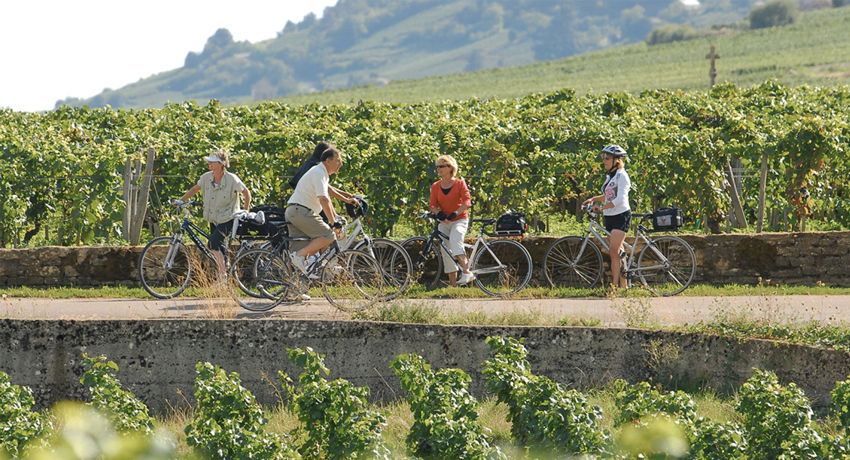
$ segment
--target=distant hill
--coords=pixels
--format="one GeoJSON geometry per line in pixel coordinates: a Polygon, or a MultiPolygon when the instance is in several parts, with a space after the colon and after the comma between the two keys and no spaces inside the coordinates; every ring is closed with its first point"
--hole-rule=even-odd
{"type": "Polygon", "coordinates": [[[361,100],[404,103],[416,103],[422,101],[521,97],[531,93],[548,93],[572,87],[578,94],[616,92],[636,93],[651,89],[709,90],[709,61],[706,57],[713,43],[721,58],[716,61],[717,83],[729,82],[742,87],[756,85],[772,78],[787,86],[805,85],[824,87],[850,84],[850,6],[805,12],[797,25],[739,32],[651,46],[642,42],[590,52],[562,59],[519,66],[407,80],[397,80],[385,85],[368,85],[309,94],[284,96],[275,100],[290,104],[348,104],[361,100]]]}
{"type": "MultiPolygon", "coordinates": [[[[671,0],[439,0],[340,0],[335,6],[326,8],[321,19],[311,13],[298,23],[286,22],[277,38],[257,43],[235,42],[228,30],[220,29],[211,36],[201,53],[188,52],[183,66],[86,99],[69,98],[56,104],[100,106],[108,104],[115,108],[137,108],[160,107],[168,101],[198,100],[201,104],[214,97],[224,103],[240,103],[366,85],[382,85],[401,80],[531,64],[641,42],[653,28],[665,24],[690,23],[696,28],[740,24],[757,0],[671,0]]],[[[810,3],[827,3],[831,0],[805,0],[810,3]]]]}

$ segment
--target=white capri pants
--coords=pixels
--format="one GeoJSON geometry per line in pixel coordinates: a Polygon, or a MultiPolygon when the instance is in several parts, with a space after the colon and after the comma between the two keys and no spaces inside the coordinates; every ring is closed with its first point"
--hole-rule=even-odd
{"type": "MultiPolygon", "coordinates": [[[[448,245],[453,255],[466,255],[463,245],[466,232],[468,228],[468,219],[461,219],[453,222],[448,226],[441,222],[439,224],[439,230],[450,237],[448,245]]],[[[452,273],[459,270],[453,258],[444,251],[440,250],[443,262],[443,271],[446,273],[452,273]]]]}

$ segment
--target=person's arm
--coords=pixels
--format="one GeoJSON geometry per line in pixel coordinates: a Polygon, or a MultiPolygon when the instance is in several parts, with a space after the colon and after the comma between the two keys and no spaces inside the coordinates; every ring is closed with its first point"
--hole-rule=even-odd
{"type": "Polygon", "coordinates": [[[319,195],[318,199],[326,216],[327,216],[329,225],[333,226],[336,221],[336,213],[330,198],[326,196],[319,195]]]}
{"type": "Polygon", "coordinates": [[[252,194],[251,196],[250,190],[246,187],[242,190],[242,194],[244,198],[245,207],[244,209],[246,210],[250,210],[251,206],[252,194]]]}
{"type": "Polygon", "coordinates": [[[432,184],[431,189],[429,205],[430,212],[436,214],[440,208],[436,189],[436,185],[432,184]]]}
{"type": "Polygon", "coordinates": [[[596,195],[598,196],[594,196],[587,199],[582,202],[582,206],[593,202],[603,202],[604,200],[604,196],[602,195],[596,195]]]}
{"type": "Polygon", "coordinates": [[[354,195],[350,193],[341,190],[329,185],[328,189],[329,193],[332,197],[347,203],[352,204],[352,205],[356,203],[356,199],[354,195]]]}
{"type": "Polygon", "coordinates": [[[184,202],[188,200],[194,196],[201,188],[201,186],[196,184],[186,192],[182,198],[180,200],[184,202]]]}

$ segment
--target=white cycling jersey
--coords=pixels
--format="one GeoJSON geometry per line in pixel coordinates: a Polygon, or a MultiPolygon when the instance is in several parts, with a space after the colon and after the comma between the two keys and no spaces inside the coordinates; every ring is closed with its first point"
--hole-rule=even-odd
{"type": "Polygon", "coordinates": [[[617,215],[630,210],[628,196],[631,186],[631,181],[624,167],[617,170],[613,176],[608,177],[602,188],[602,193],[605,198],[605,204],[611,203],[615,204],[613,208],[603,210],[603,216],[610,216],[617,215]]]}

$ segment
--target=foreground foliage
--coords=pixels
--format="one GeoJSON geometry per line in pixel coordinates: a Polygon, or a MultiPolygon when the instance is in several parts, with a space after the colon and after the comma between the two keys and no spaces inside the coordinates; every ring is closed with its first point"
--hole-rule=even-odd
{"type": "MultiPolygon", "coordinates": [[[[455,368],[434,372],[421,356],[409,354],[399,355],[390,364],[407,396],[414,419],[407,436],[408,453],[419,458],[553,458],[573,455],[585,458],[663,458],[738,459],[843,458],[850,454],[847,438],[815,420],[811,406],[799,386],[780,383],[773,372],[757,369],[738,391],[735,419],[717,422],[697,415],[693,398],[685,392],[668,390],[648,382],[630,384],[621,380],[614,382],[613,430],[604,429],[602,408],[589,403],[587,395],[532,372],[522,340],[506,337],[487,337],[493,356],[481,365],[487,386],[508,409],[506,417],[511,426],[512,444],[494,445],[481,426],[477,401],[467,392],[470,376],[455,368]]],[[[286,375],[281,376],[300,426],[290,434],[268,433],[266,414],[237,376],[209,363],[198,363],[195,395],[198,405],[194,417],[185,428],[188,445],[205,458],[395,458],[383,443],[382,432],[387,416],[368,409],[366,388],[357,388],[341,378],[328,383],[324,357],[310,349],[289,349],[290,360],[303,369],[297,387],[286,375]]],[[[115,377],[117,366],[100,356],[83,360],[90,368],[80,381],[90,387],[94,401],[86,406],[70,403],[56,406],[45,415],[32,411],[33,399],[30,390],[10,384],[10,376],[0,371],[0,457],[43,458],[165,459],[177,457],[172,441],[154,432],[145,407],[123,388],[115,377]]],[[[846,433],[850,427],[850,378],[835,385],[830,418],[846,433]]]]}

